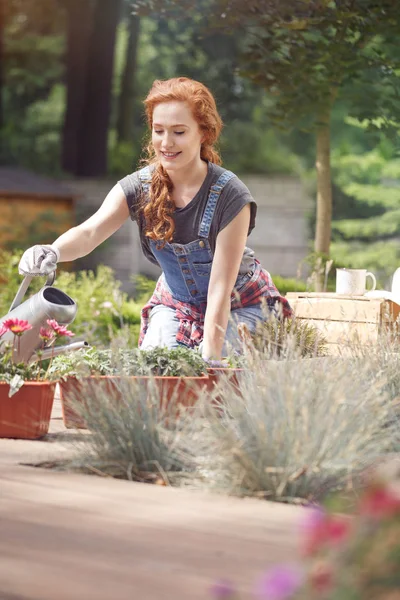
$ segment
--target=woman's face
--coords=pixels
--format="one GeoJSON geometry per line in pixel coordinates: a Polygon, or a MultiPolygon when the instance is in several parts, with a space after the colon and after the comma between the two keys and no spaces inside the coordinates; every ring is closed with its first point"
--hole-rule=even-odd
{"type": "Polygon", "coordinates": [[[157,157],[160,161],[161,165],[167,170],[176,170],[191,166],[200,160],[200,152],[202,140],[202,134],[189,106],[186,102],[178,101],[170,101],[161,103],[155,106],[153,113],[152,142],[157,157]]]}

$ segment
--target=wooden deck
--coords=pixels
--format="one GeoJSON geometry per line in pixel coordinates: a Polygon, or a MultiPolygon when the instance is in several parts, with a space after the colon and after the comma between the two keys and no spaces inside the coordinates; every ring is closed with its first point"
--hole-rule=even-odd
{"type": "Polygon", "coordinates": [[[49,438],[41,442],[0,440],[0,600],[206,600],[210,597],[209,588],[217,579],[229,579],[238,587],[241,600],[253,598],[252,590],[258,577],[271,565],[296,559],[299,529],[298,524],[304,512],[302,508],[249,499],[244,500],[146,484],[126,482],[93,476],[63,473],[20,465],[67,452],[73,438],[63,430],[56,406],[49,438]]]}

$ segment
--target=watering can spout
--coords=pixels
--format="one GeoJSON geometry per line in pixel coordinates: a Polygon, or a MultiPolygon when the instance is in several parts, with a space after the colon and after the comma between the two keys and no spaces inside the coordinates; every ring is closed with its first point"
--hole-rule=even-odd
{"type": "Polygon", "coordinates": [[[29,362],[32,363],[37,362],[40,360],[44,360],[55,357],[59,355],[78,350],[90,346],[86,341],[78,341],[66,345],[53,347],[44,349],[33,354],[29,362]]]}
{"type": "MultiPolygon", "coordinates": [[[[24,296],[33,278],[32,276],[25,277],[11,305],[9,313],[0,319],[0,325],[5,320],[15,318],[25,320],[31,325],[31,329],[24,333],[14,351],[13,357],[15,362],[23,362],[28,363],[36,352],[41,348],[42,342],[40,335],[40,329],[47,326],[47,320],[54,320],[63,325],[68,325],[74,320],[77,310],[77,306],[74,300],[64,292],[52,286],[55,278],[55,271],[47,279],[46,283],[39,292],[22,302],[24,296]]],[[[13,337],[12,332],[6,332],[1,339],[5,341],[12,341],[13,337]]],[[[67,350],[75,349],[71,343],[67,350]]],[[[54,353],[58,347],[54,347],[54,353]]],[[[86,344],[82,342],[82,347],[86,344]]],[[[43,352],[48,350],[43,348],[43,352]]],[[[50,357],[52,352],[50,348],[50,357]]]]}

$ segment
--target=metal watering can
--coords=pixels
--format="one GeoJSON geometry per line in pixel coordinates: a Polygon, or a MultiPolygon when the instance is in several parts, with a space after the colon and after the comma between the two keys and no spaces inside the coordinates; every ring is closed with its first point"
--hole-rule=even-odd
{"type": "MultiPolygon", "coordinates": [[[[39,336],[40,328],[47,327],[47,319],[53,319],[62,325],[69,325],[75,318],[77,311],[77,305],[74,300],[61,290],[52,286],[55,279],[55,271],[48,276],[44,286],[40,291],[21,303],[24,296],[33,278],[32,276],[26,276],[22,282],[12,303],[8,314],[0,318],[0,326],[7,319],[16,318],[28,321],[32,328],[20,337],[19,344],[15,344],[13,357],[16,362],[34,362],[40,358],[36,353],[41,348],[41,360],[86,346],[86,342],[81,341],[60,346],[43,348],[43,343],[39,336]]],[[[2,337],[2,341],[13,341],[14,334],[7,331],[2,337]]]]}

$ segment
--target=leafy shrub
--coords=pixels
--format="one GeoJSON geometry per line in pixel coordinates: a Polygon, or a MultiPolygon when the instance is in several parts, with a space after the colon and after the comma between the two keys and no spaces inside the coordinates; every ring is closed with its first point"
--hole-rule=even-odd
{"type": "Polygon", "coordinates": [[[180,376],[184,377],[193,376],[201,376],[207,372],[207,368],[206,364],[199,353],[182,346],[171,349],[164,347],[157,347],[153,349],[145,350],[137,350],[129,357],[130,363],[123,366],[127,373],[137,375],[147,375],[150,373],[157,376],[180,376]]]}
{"type": "Polygon", "coordinates": [[[95,348],[83,349],[55,357],[51,367],[51,372],[60,377],[70,376],[81,377],[92,375],[125,375],[136,376],[140,375],[171,376],[200,376],[206,373],[207,366],[199,353],[184,347],[169,349],[165,347],[158,347],[150,350],[130,349],[124,349],[120,348],[115,350],[107,349],[100,350],[95,348]]]}
{"type": "Polygon", "coordinates": [[[275,274],[272,278],[276,287],[277,287],[281,295],[284,296],[289,292],[301,292],[307,290],[307,284],[303,281],[292,278],[285,278],[275,274]]]}

